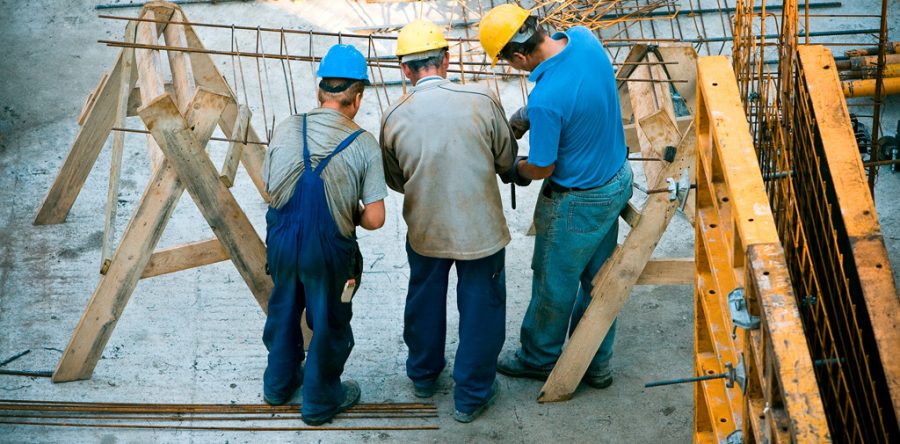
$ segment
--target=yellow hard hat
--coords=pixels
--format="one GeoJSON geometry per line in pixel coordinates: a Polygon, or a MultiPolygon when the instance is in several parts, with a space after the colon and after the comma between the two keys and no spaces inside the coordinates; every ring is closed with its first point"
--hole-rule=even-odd
{"type": "Polygon", "coordinates": [[[417,19],[404,26],[399,32],[397,43],[396,56],[400,57],[412,54],[430,51],[449,47],[448,43],[444,37],[442,29],[437,26],[431,21],[424,19],[417,19]]]}
{"type": "Polygon", "coordinates": [[[497,62],[500,51],[506,46],[521,27],[529,16],[531,11],[522,8],[514,4],[503,4],[492,9],[485,14],[481,20],[479,26],[479,39],[483,48],[486,53],[492,60],[492,68],[497,62]]]}

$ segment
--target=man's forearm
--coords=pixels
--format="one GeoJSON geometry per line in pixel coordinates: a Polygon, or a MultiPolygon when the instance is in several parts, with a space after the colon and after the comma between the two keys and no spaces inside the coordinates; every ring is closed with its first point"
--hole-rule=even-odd
{"type": "Polygon", "coordinates": [[[551,176],[555,168],[555,163],[545,167],[541,167],[531,164],[526,160],[520,160],[518,166],[520,175],[532,180],[540,180],[551,176]]]}

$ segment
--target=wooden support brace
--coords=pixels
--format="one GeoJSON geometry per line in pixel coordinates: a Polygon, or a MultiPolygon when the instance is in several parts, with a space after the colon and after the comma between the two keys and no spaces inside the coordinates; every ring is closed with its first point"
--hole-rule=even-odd
{"type": "MultiPolygon", "coordinates": [[[[160,55],[158,50],[139,48],[135,50],[141,98],[141,103],[145,105],[165,93],[164,82],[160,70],[160,55]]],[[[136,43],[143,45],[158,45],[159,38],[156,24],[151,22],[139,22],[137,29],[136,43]]],[[[147,147],[152,169],[158,168],[162,160],[162,155],[155,140],[148,135],[147,140],[147,147]]],[[[144,9],[141,18],[155,18],[155,13],[148,9],[144,9]]]]}
{"type": "Polygon", "coordinates": [[[101,86],[87,112],[84,121],[60,170],[37,212],[33,223],[37,225],[56,224],[64,222],[100,153],[116,119],[117,101],[124,67],[124,49],[119,54],[106,82],[101,86]]]}
{"type": "Polygon", "coordinates": [[[236,121],[231,134],[231,140],[222,169],[220,179],[228,188],[232,187],[243,152],[247,145],[239,142],[245,140],[246,135],[249,128],[249,122],[251,114],[249,108],[245,105],[240,105],[236,121]]]}
{"type": "Polygon", "coordinates": [[[265,247],[249,220],[225,185],[218,178],[218,172],[204,151],[204,147],[191,132],[190,126],[179,112],[177,106],[167,93],[139,110],[139,114],[154,137],[207,221],[260,305],[265,311],[272,286],[272,279],[265,274],[266,254],[265,247]]]}
{"type": "MultiPolygon", "coordinates": [[[[53,382],[62,382],[89,379],[124,309],[144,270],[184,189],[171,165],[164,158],[159,167],[155,170],[115,253],[106,274],[102,276],[57,366],[52,378],[53,382]]],[[[188,120],[195,136],[195,140],[202,144],[207,143],[212,133],[228,98],[199,89],[189,108],[188,120]]]]}
{"type": "Polygon", "coordinates": [[[648,261],[640,275],[635,285],[693,285],[694,258],[673,258],[671,259],[657,259],[648,261]]]}
{"type": "MultiPolygon", "coordinates": [[[[107,199],[105,210],[105,221],[101,249],[101,258],[100,273],[105,274],[108,269],[111,259],[115,233],[115,225],[117,213],[120,175],[124,146],[125,133],[117,131],[113,136],[113,141],[111,149],[111,160],[107,199]]],[[[130,93],[133,89],[136,82],[136,70],[134,49],[125,47],[122,51],[123,62],[122,73],[120,81],[116,106],[115,126],[124,127],[130,93]]],[[[128,22],[125,33],[125,42],[134,42],[136,22],[128,22]]]]}
{"type": "Polygon", "coordinates": [[[143,279],[189,269],[224,261],[229,259],[228,252],[216,238],[207,240],[178,245],[158,250],[152,254],[141,276],[143,279]]]}
{"type": "MultiPolygon", "coordinates": [[[[657,193],[649,196],[638,220],[622,245],[617,247],[593,280],[592,300],[538,396],[538,402],[556,402],[570,399],[586,371],[590,362],[640,276],[652,253],[678,206],[678,200],[670,201],[666,193],[657,193]]],[[[656,121],[646,127],[653,129],[646,134],[655,148],[672,144],[678,147],[675,162],[666,165],[654,184],[657,188],[665,184],[665,177],[676,177],[694,160],[695,131],[689,131],[677,142],[680,135],[674,123],[663,109],[645,119],[649,123],[651,118],[656,121]]]]}
{"type": "MultiPolygon", "coordinates": [[[[196,85],[204,87],[230,97],[235,97],[233,92],[215,65],[209,54],[199,53],[189,53],[196,85]]],[[[249,143],[243,146],[241,160],[247,172],[264,201],[269,202],[269,197],[265,189],[265,183],[262,177],[262,166],[265,154],[264,146],[257,143],[249,143]]],[[[223,113],[219,124],[224,134],[231,134],[235,131],[233,127],[237,119],[239,109],[236,101],[232,101],[223,113]]],[[[185,36],[189,47],[200,49],[205,48],[190,25],[185,25],[185,36]]],[[[248,125],[246,140],[250,142],[261,142],[252,125],[248,125]]]]}

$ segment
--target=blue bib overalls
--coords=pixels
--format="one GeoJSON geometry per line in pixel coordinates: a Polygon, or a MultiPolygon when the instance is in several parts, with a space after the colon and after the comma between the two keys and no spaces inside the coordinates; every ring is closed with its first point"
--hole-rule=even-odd
{"type": "Polygon", "coordinates": [[[321,174],[331,159],[352,143],[364,130],[358,130],[345,139],[313,169],[307,142],[307,116],[303,115],[303,147],[304,169],[288,202],[280,209],[269,207],[267,214],[267,262],[274,284],[269,303],[263,339],[268,351],[268,363],[264,376],[264,392],[268,400],[290,397],[297,382],[297,373],[304,356],[300,314],[306,308],[307,323],[314,331],[304,372],[302,391],[302,414],[306,417],[322,417],[334,412],[346,397],[340,379],[346,361],[354,344],[350,322],[352,315],[351,304],[339,301],[347,279],[356,278],[358,287],[362,266],[362,259],[356,240],[341,234],[329,210],[321,174]]]}

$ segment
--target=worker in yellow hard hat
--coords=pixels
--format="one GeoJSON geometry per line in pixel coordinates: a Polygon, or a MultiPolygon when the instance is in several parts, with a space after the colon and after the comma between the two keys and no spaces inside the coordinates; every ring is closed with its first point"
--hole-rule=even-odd
{"type": "Polygon", "coordinates": [[[517,146],[498,99],[489,88],[482,85],[457,85],[446,79],[449,63],[448,45],[440,28],[425,20],[416,20],[403,27],[398,36],[396,54],[400,60],[402,72],[413,84],[409,94],[383,113],[380,135],[386,182],[390,188],[404,195],[403,215],[408,227],[407,248],[410,276],[404,319],[404,338],[409,350],[406,366],[416,397],[433,397],[445,364],[446,312],[449,269],[455,264],[458,277],[459,341],[453,372],[455,411],[454,418],[461,422],[471,422],[483,412],[497,397],[496,365],[505,337],[505,247],[511,239],[502,208],[496,174],[509,170],[514,163],[517,146]]]}
{"type": "MultiPolygon", "coordinates": [[[[627,151],[613,67],[601,43],[587,28],[579,26],[551,35],[539,25],[537,17],[516,5],[508,4],[492,8],[479,23],[479,38],[484,49],[493,62],[503,60],[516,69],[530,72],[529,80],[535,83],[526,106],[512,115],[511,124],[519,138],[529,131],[529,157],[515,165],[519,175],[527,179],[544,180],[535,211],[536,236],[532,266],[534,272],[531,301],[522,323],[519,349],[500,358],[497,371],[510,376],[546,379],[559,357],[567,336],[573,331],[591,300],[592,280],[616,246],[619,214],[632,195],[632,171],[626,159],[627,151]]],[[[613,382],[609,365],[616,330],[614,321],[582,380],[594,388],[606,388],[613,382]]]]}

